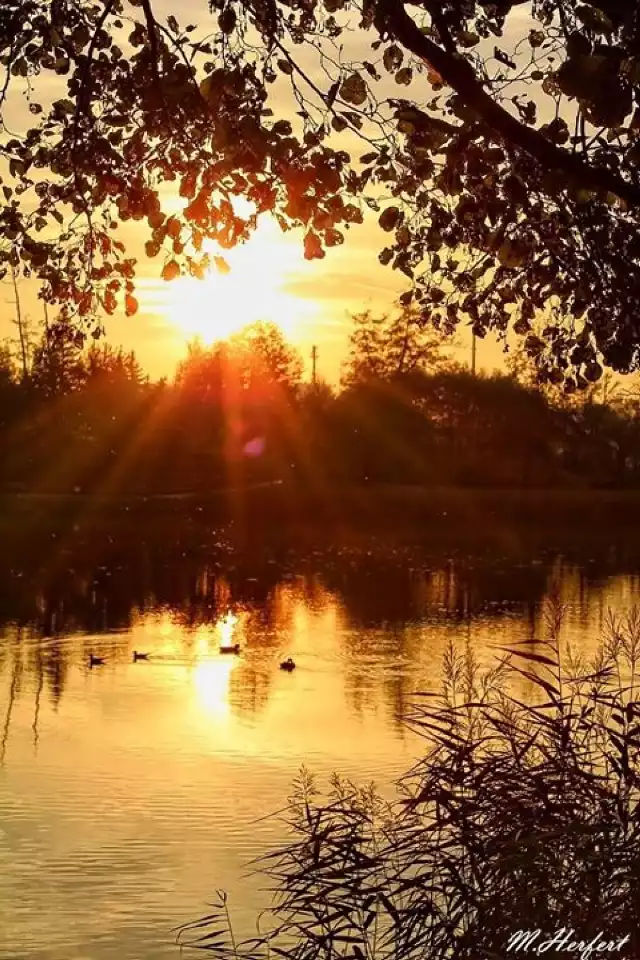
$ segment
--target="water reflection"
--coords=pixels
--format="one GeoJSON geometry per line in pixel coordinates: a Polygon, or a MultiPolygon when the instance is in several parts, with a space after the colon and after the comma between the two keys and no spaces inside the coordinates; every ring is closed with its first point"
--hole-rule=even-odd
{"type": "Polygon", "coordinates": [[[436,687],[441,658],[449,639],[468,643],[488,663],[497,645],[544,639],[541,603],[556,588],[569,609],[563,635],[588,649],[596,644],[609,608],[621,611],[640,599],[640,581],[635,572],[569,564],[559,558],[523,563],[422,557],[390,551],[385,555],[308,556],[297,564],[242,559],[227,565],[187,558],[176,566],[148,563],[142,570],[75,564],[64,573],[43,571],[34,589],[0,590],[0,808],[0,911],[0,956],[13,960],[162,959],[175,956],[168,933],[173,925],[197,915],[213,890],[223,885],[235,895],[238,923],[246,929],[263,899],[256,885],[243,880],[243,862],[267,847],[281,829],[272,821],[254,822],[281,805],[301,761],[323,776],[336,769],[360,779],[388,784],[420,753],[421,741],[402,723],[416,691],[436,687]],[[279,663],[290,655],[299,667],[292,675],[279,670],[279,663]],[[90,651],[104,658],[105,665],[90,671],[87,665],[90,651]],[[239,656],[220,654],[220,645],[240,644],[239,656]],[[133,651],[148,653],[148,660],[133,662],[133,651]]]}
{"type": "Polygon", "coordinates": [[[0,672],[5,685],[6,706],[0,743],[0,759],[4,756],[16,700],[27,695],[32,699],[34,747],[38,742],[38,723],[44,693],[55,711],[61,703],[71,670],[86,662],[90,651],[105,657],[107,671],[130,662],[134,650],[146,652],[153,668],[191,669],[198,695],[222,716],[230,712],[254,714],[265,708],[272,687],[276,663],[288,656],[318,672],[329,696],[333,675],[357,712],[374,700],[391,706],[390,715],[399,718],[404,714],[408,696],[421,684],[432,686],[445,643],[450,638],[471,641],[477,651],[489,650],[487,645],[526,639],[534,644],[545,634],[540,612],[545,596],[557,591],[569,611],[564,633],[589,644],[601,634],[608,609],[627,609],[640,595],[640,581],[636,574],[600,575],[557,560],[508,568],[446,562],[439,570],[417,565],[384,568],[354,564],[279,579],[223,575],[206,566],[182,585],[185,592],[181,600],[169,605],[160,586],[141,599],[132,592],[126,605],[123,584],[117,584],[115,609],[112,592],[85,574],[36,594],[32,617],[0,624],[0,672]],[[241,659],[221,657],[219,650],[238,643],[241,659]]]}

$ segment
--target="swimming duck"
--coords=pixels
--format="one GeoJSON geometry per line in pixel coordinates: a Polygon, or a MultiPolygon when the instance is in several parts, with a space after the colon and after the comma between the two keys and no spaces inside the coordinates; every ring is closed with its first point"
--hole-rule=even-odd
{"type": "Polygon", "coordinates": [[[220,654],[239,654],[240,650],[240,645],[241,644],[237,643],[232,645],[221,645],[219,649],[220,654]]]}
{"type": "Polygon", "coordinates": [[[143,661],[147,661],[149,658],[149,654],[135,651],[133,653],[133,662],[143,661]]]}
{"type": "Polygon", "coordinates": [[[293,671],[296,667],[295,663],[291,657],[284,661],[280,663],[280,669],[289,672],[293,671]]]}
{"type": "Polygon", "coordinates": [[[90,654],[89,657],[89,666],[90,668],[98,666],[104,665],[106,659],[90,654]]]}

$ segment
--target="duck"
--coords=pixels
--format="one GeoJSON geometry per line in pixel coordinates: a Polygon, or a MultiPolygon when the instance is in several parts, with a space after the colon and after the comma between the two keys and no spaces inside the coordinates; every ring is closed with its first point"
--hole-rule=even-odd
{"type": "Polygon", "coordinates": [[[89,667],[91,668],[104,665],[106,659],[98,657],[91,653],[89,656],[89,667]]]}
{"type": "Polygon", "coordinates": [[[149,658],[149,654],[141,652],[135,651],[133,653],[133,662],[143,661],[147,661],[149,658]]]}
{"type": "Polygon", "coordinates": [[[240,650],[240,645],[241,644],[237,643],[232,645],[221,645],[219,649],[220,654],[239,654],[240,650]]]}
{"type": "Polygon", "coordinates": [[[297,667],[291,656],[284,661],[280,663],[280,669],[289,672],[293,671],[297,667]]]}

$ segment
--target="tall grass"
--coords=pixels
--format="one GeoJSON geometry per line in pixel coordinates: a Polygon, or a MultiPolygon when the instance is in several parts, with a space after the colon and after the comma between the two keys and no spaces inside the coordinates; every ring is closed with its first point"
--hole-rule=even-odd
{"type": "MultiPolygon", "coordinates": [[[[358,960],[431,960],[437,958],[493,958],[509,956],[508,943],[517,931],[539,929],[546,939],[567,928],[576,941],[628,939],[618,956],[640,957],[640,841],[639,794],[640,705],[638,693],[640,654],[640,613],[608,618],[604,640],[591,663],[559,640],[563,611],[557,599],[546,610],[546,637],[533,648],[529,641],[502,652],[494,668],[481,670],[470,648],[458,653],[452,646],[445,655],[441,694],[420,696],[408,722],[425,736],[425,757],[401,780],[398,800],[387,804],[374,792],[334,778],[328,798],[321,798],[308,774],[300,775],[287,811],[290,841],[256,864],[269,885],[274,898],[255,938],[235,942],[224,896],[209,917],[180,930],[179,943],[236,960],[264,960],[271,955],[293,960],[348,958],[358,960]]],[[[567,946],[547,950],[546,957],[568,956],[567,946]]]]}

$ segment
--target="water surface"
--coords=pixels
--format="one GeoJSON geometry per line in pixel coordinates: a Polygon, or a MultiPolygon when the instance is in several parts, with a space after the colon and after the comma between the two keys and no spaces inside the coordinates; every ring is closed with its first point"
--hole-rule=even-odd
{"type": "Polygon", "coordinates": [[[448,642],[470,643],[484,662],[495,656],[494,646],[528,638],[533,645],[546,633],[541,613],[546,595],[558,585],[568,608],[564,636],[587,649],[594,647],[609,610],[623,612],[640,598],[640,581],[632,568],[566,565],[560,559],[464,562],[454,558],[418,559],[408,554],[345,557],[339,563],[311,556],[296,567],[208,564],[163,568],[143,577],[124,567],[65,568],[44,583],[3,584],[0,607],[0,957],[4,960],[156,960],[178,956],[171,929],[202,914],[217,888],[227,889],[238,931],[251,933],[258,909],[267,902],[258,880],[246,876],[245,863],[284,836],[281,822],[266,815],[281,808],[302,762],[325,785],[334,769],[364,784],[373,781],[390,796],[393,782],[421,752],[421,740],[402,723],[414,692],[437,687],[442,654],[448,642]],[[219,643],[230,639],[241,644],[240,657],[220,656],[219,643]],[[279,662],[290,655],[298,666],[290,675],[279,670],[279,662]],[[105,658],[105,666],[88,669],[89,652],[105,658]],[[149,662],[132,663],[133,650],[148,652],[149,662]]]}

